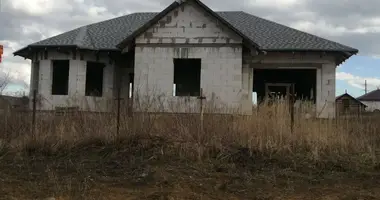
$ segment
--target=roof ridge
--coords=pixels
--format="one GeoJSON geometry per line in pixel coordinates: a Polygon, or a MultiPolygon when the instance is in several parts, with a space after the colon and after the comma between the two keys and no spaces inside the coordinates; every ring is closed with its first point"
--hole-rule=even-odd
{"type": "Polygon", "coordinates": [[[61,33],[53,36],[49,37],[46,38],[30,44],[31,45],[39,45],[37,44],[53,38],[61,36],[70,32],[76,31],[77,30],[81,28],[82,27],[77,27],[79,28],[75,28],[61,33]]]}
{"type": "Polygon", "coordinates": [[[92,48],[96,49],[94,41],[92,35],[91,34],[88,30],[86,31],[88,36],[90,40],[90,42],[92,46],[92,48]]]}
{"type": "Polygon", "coordinates": [[[74,44],[76,44],[78,46],[82,46],[84,39],[87,34],[87,26],[84,26],[79,28],[79,32],[76,36],[75,41],[74,39],[74,44]]]}
{"type": "Polygon", "coordinates": [[[247,15],[250,15],[257,18],[265,21],[269,23],[270,23],[291,29],[295,31],[300,32],[307,35],[314,37],[316,37],[320,39],[340,45],[350,49],[358,51],[357,50],[357,49],[351,47],[337,42],[333,41],[329,39],[324,38],[324,37],[309,33],[305,31],[300,30],[286,25],[276,22],[272,20],[266,19],[262,17],[257,16],[247,12],[243,11],[240,11],[243,13],[247,15]]]}
{"type": "Polygon", "coordinates": [[[102,23],[109,21],[115,20],[121,18],[129,16],[134,14],[136,13],[131,13],[129,14],[123,15],[112,18],[106,19],[102,21],[94,22],[86,25],[84,25],[88,27],[91,26],[102,23]]]}
{"type": "MultiPolygon", "coordinates": [[[[121,18],[135,14],[139,14],[137,13],[132,13],[128,14],[112,18],[101,21],[95,22],[85,25],[79,26],[70,30],[66,31],[62,33],[45,39],[38,42],[41,42],[48,39],[58,36],[65,34],[65,33],[79,29],[86,28],[86,30],[89,26],[105,22],[113,20],[120,18],[121,18]]],[[[144,13],[149,13],[150,12],[146,12],[144,13]]],[[[145,12],[141,12],[143,13],[145,12]]]]}
{"type": "Polygon", "coordinates": [[[214,11],[217,13],[242,13],[245,11],[230,11],[224,10],[226,11],[222,10],[220,11],[214,11]]]}

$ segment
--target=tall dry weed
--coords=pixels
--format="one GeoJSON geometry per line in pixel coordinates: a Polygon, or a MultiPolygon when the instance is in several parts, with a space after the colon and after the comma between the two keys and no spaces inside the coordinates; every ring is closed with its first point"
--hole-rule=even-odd
{"type": "MultiPolygon", "coordinates": [[[[204,114],[203,129],[201,129],[200,114],[195,112],[191,114],[177,113],[170,114],[156,110],[148,112],[141,112],[130,115],[125,106],[121,110],[120,134],[116,134],[116,112],[110,113],[90,113],[80,112],[57,116],[52,113],[38,113],[35,128],[35,135],[31,135],[31,114],[21,113],[8,116],[5,123],[1,124],[3,132],[0,136],[0,152],[27,153],[33,153],[38,152],[46,154],[53,154],[72,151],[84,147],[94,145],[103,146],[119,144],[119,148],[127,148],[134,143],[125,143],[124,141],[131,142],[133,138],[146,141],[158,139],[164,143],[161,150],[185,157],[191,157],[199,159],[206,159],[212,156],[226,154],[236,149],[246,149],[251,154],[302,156],[317,160],[323,157],[332,157],[337,159],[346,158],[358,158],[376,163],[378,159],[377,153],[380,148],[380,118],[373,116],[367,116],[347,119],[329,120],[306,118],[304,109],[297,109],[295,115],[294,131],[291,131],[289,109],[287,103],[278,102],[270,106],[261,106],[250,115],[230,114],[204,114]]],[[[155,106],[155,108],[162,108],[162,106],[155,106]]],[[[152,101],[148,104],[151,108],[152,101]]],[[[144,109],[144,104],[139,106],[144,109]]]]}

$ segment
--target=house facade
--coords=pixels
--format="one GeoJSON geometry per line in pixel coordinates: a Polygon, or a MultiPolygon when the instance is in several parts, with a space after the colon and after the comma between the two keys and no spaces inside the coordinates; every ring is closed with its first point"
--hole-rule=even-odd
{"type": "Polygon", "coordinates": [[[371,112],[380,112],[380,89],[377,89],[357,98],[359,100],[364,104],[367,106],[366,111],[371,112]]]}
{"type": "Polygon", "coordinates": [[[14,53],[15,54],[32,60],[31,91],[37,90],[39,103],[37,109],[42,110],[53,110],[59,107],[77,107],[82,110],[108,112],[115,108],[115,99],[122,99],[128,106],[132,100],[134,111],[164,112],[199,112],[201,106],[210,112],[238,112],[248,114],[252,113],[252,92],[256,92],[259,98],[264,99],[274,93],[289,95],[290,87],[297,99],[307,100],[315,103],[317,118],[335,118],[335,67],[359,51],[358,50],[257,17],[244,12],[215,12],[198,0],[188,0],[175,2],[159,13],[137,13],[81,27],[54,37],[32,44],[14,53]]]}

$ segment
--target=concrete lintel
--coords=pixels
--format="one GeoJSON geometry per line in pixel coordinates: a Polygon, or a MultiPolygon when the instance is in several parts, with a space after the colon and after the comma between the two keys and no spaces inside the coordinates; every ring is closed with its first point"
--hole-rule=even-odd
{"type": "Polygon", "coordinates": [[[135,45],[137,46],[135,47],[170,47],[168,48],[177,47],[181,47],[185,48],[194,47],[237,47],[242,47],[242,44],[231,44],[233,43],[227,44],[228,43],[223,44],[211,43],[193,44],[183,44],[175,43],[159,44],[155,43],[145,44],[140,43],[135,45]]]}
{"type": "Polygon", "coordinates": [[[300,63],[302,64],[307,63],[324,64],[328,64],[335,63],[335,59],[334,56],[320,56],[317,54],[295,54],[283,53],[281,54],[271,54],[254,56],[248,55],[247,54],[243,55],[243,59],[244,63],[251,64],[283,64],[281,63],[294,64],[300,63]]]}
{"type": "Polygon", "coordinates": [[[262,59],[264,60],[256,59],[252,60],[246,59],[244,59],[244,63],[253,64],[291,64],[306,64],[310,63],[319,64],[329,64],[333,62],[329,60],[325,60],[307,59],[302,59],[304,60],[296,59],[280,59],[276,60],[274,59],[268,60],[262,59]]]}
{"type": "Polygon", "coordinates": [[[312,63],[292,63],[294,64],[286,63],[279,63],[277,64],[252,64],[248,65],[252,68],[263,69],[314,69],[321,68],[322,66],[322,64],[312,63]]]}

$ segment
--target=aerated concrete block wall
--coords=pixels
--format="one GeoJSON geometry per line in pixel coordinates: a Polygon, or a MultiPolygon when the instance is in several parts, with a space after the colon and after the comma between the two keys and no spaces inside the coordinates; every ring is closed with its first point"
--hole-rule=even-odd
{"type": "Polygon", "coordinates": [[[165,48],[137,47],[135,61],[135,93],[139,95],[141,102],[150,100],[155,101],[152,107],[149,111],[182,112],[199,112],[199,100],[195,97],[181,97],[173,96],[174,90],[173,86],[174,82],[174,58],[197,58],[201,59],[201,87],[203,90],[203,94],[206,98],[205,103],[214,105],[221,109],[226,107],[235,108],[240,108],[241,99],[242,77],[242,65],[241,48],[232,48],[228,47],[218,48],[205,47],[181,48],[165,48]]]}
{"type": "Polygon", "coordinates": [[[331,63],[327,64],[322,64],[322,66],[321,67],[317,69],[317,99],[316,112],[318,118],[335,118],[336,116],[335,102],[336,94],[336,68],[335,63],[331,63]]]}
{"type": "MultiPolygon", "coordinates": [[[[104,55],[99,57],[98,62],[101,62],[105,64],[103,80],[103,97],[93,97],[85,96],[86,72],[87,61],[97,61],[96,57],[94,53],[85,53],[82,60],[80,60],[80,54],[76,53],[75,60],[72,53],[64,53],[51,50],[47,52],[48,57],[46,58],[40,54],[32,59],[32,63],[39,61],[39,68],[38,77],[33,76],[33,63],[32,66],[32,73],[31,82],[36,82],[38,86],[38,99],[37,110],[53,110],[57,107],[78,107],[82,110],[87,111],[105,112],[110,110],[112,106],[114,94],[113,87],[114,89],[114,65],[110,64],[108,56],[104,55]],[[69,68],[69,84],[68,95],[52,95],[52,75],[53,71],[52,60],[69,60],[70,65],[69,68]],[[38,81],[36,81],[37,77],[38,81]]],[[[32,98],[33,88],[31,88],[30,94],[32,98]]]]}
{"type": "MultiPolygon", "coordinates": [[[[181,97],[173,96],[174,72],[174,58],[196,58],[201,59],[201,87],[206,98],[205,103],[208,108],[213,107],[217,109],[227,108],[234,109],[241,109],[242,91],[242,39],[228,28],[221,25],[217,20],[195,4],[190,1],[179,8],[169,13],[144,33],[136,38],[135,61],[135,93],[139,94],[140,102],[151,102],[146,104],[155,105],[148,110],[153,112],[157,111],[172,112],[199,112],[200,100],[195,97],[181,97]]],[[[134,105],[137,110],[139,105],[134,105]]]]}

